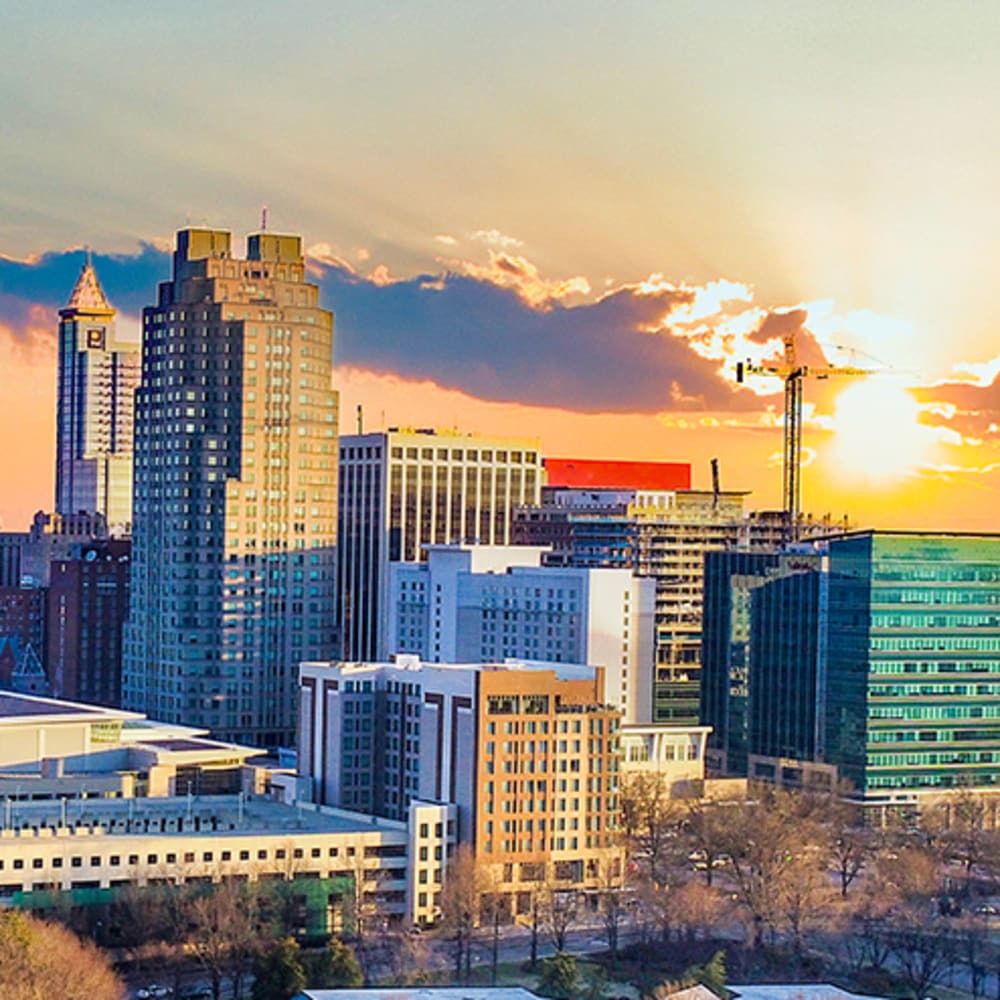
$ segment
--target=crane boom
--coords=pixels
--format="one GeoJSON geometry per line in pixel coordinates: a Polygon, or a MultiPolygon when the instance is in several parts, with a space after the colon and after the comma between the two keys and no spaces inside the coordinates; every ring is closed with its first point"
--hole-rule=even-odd
{"type": "Polygon", "coordinates": [[[781,360],[757,363],[748,360],[737,364],[737,382],[742,383],[746,374],[781,378],[784,384],[783,506],[786,541],[793,542],[797,540],[801,506],[801,476],[803,380],[807,377],[823,379],[833,376],[866,376],[872,374],[871,370],[857,367],[828,365],[814,366],[799,364],[796,337],[794,331],[783,338],[784,354],[781,360]]]}

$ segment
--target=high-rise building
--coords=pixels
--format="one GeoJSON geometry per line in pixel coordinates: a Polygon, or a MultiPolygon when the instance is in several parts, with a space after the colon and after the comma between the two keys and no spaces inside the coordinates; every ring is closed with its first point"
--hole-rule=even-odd
{"type": "MultiPolygon", "coordinates": [[[[741,648],[744,692],[732,691],[733,674],[726,675],[725,656],[715,656],[707,645],[705,692],[722,691],[731,684],[729,702],[744,700],[746,771],[749,777],[793,784],[845,778],[866,800],[898,802],[959,787],[1000,787],[1000,535],[865,531],[836,536],[813,544],[814,553],[782,554],[775,565],[742,566],[735,557],[711,556],[706,629],[741,648]],[[722,594],[727,561],[731,572],[729,604],[712,596],[717,586],[722,594]]],[[[733,726],[708,711],[705,722],[733,726]]],[[[729,771],[739,765],[739,757],[729,756],[729,771]]],[[[728,742],[739,743],[739,734],[728,733],[728,742]]]]}
{"type": "Polygon", "coordinates": [[[426,662],[501,662],[509,659],[585,664],[604,667],[604,701],[619,708],[626,722],[651,722],[655,581],[636,577],[627,569],[545,567],[540,564],[544,549],[530,546],[428,546],[426,563],[391,563],[388,608],[388,652],[414,654],[426,662]]]}
{"type": "Polygon", "coordinates": [[[331,386],[333,315],[319,306],[319,288],[307,280],[300,238],[263,232],[248,237],[246,260],[233,257],[229,232],[191,228],[178,233],[171,279],[160,285],[157,304],[144,310],[142,380],[137,395],[131,609],[125,635],[123,704],[163,719],[205,727],[224,738],[270,747],[294,742],[297,664],[300,660],[330,657],[336,649],[334,609],[337,475],[337,397],[331,386]]]}
{"type": "Polygon", "coordinates": [[[115,534],[127,533],[131,522],[134,395],[139,376],[140,343],[117,337],[114,311],[106,298],[88,255],[71,297],[60,313],[58,352],[56,511],[64,516],[83,512],[103,514],[115,534]]]}
{"type": "MultiPolygon", "coordinates": [[[[317,802],[394,817],[404,817],[410,803],[417,800],[453,805],[458,819],[457,841],[468,843],[495,875],[494,893],[515,916],[531,909],[527,894],[544,882],[569,890],[606,888],[620,878],[619,818],[620,712],[604,703],[601,669],[565,664],[424,664],[415,657],[400,657],[396,663],[303,663],[300,670],[301,702],[299,773],[308,783],[317,802]]],[[[431,886],[441,879],[445,859],[424,859],[431,886]]]]}
{"type": "Polygon", "coordinates": [[[404,430],[391,428],[386,432],[344,436],[340,442],[340,476],[338,518],[339,612],[345,660],[383,659],[387,656],[385,610],[389,562],[423,560],[424,546],[432,544],[509,544],[512,510],[516,505],[538,503],[542,478],[542,466],[537,439],[479,437],[424,429],[404,430]]]}

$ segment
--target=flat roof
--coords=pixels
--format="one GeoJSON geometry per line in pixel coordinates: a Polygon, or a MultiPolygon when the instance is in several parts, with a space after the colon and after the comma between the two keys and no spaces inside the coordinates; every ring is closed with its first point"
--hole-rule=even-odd
{"type": "Polygon", "coordinates": [[[121,720],[142,718],[141,713],[135,713],[117,709],[40,697],[12,692],[2,692],[0,696],[0,723],[25,718],[39,719],[43,717],[56,718],[66,718],[71,717],[82,720],[88,717],[96,720],[102,718],[121,720]]]}

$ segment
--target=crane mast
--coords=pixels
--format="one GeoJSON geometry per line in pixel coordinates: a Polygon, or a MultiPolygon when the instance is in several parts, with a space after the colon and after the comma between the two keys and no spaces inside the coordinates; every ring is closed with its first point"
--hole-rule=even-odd
{"type": "Polygon", "coordinates": [[[783,447],[783,482],[782,501],[785,524],[785,537],[787,542],[797,541],[801,509],[801,476],[803,382],[806,377],[824,379],[833,376],[865,376],[873,373],[868,369],[835,365],[810,366],[801,364],[798,359],[796,336],[794,332],[783,337],[784,354],[780,360],[757,363],[749,361],[737,363],[737,383],[743,383],[746,375],[777,377],[784,382],[783,447]]]}

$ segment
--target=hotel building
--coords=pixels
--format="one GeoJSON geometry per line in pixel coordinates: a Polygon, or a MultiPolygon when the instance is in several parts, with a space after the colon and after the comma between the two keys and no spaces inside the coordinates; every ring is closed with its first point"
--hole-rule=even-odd
{"type": "Polygon", "coordinates": [[[512,913],[523,912],[530,889],[550,878],[570,890],[596,889],[620,875],[619,820],[620,712],[604,703],[602,669],[548,663],[468,664],[427,664],[414,657],[402,657],[394,664],[303,663],[301,667],[301,722],[299,773],[309,784],[315,801],[393,817],[403,815],[413,799],[450,804],[456,810],[458,841],[471,844],[478,858],[493,869],[500,896],[505,897],[512,913]]]}

